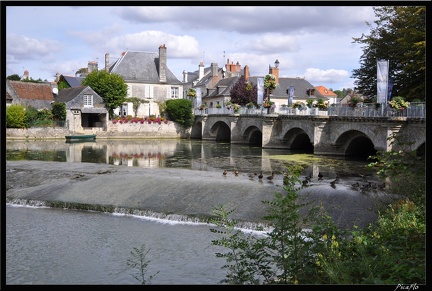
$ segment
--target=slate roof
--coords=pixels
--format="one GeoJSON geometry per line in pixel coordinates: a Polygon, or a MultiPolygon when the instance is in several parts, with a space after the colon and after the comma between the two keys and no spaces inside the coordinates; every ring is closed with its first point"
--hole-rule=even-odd
{"type": "MultiPolygon", "coordinates": [[[[159,54],[152,52],[128,51],[110,67],[110,73],[115,73],[120,75],[124,78],[125,82],[136,83],[160,84],[159,77],[159,54]]],[[[175,76],[167,66],[166,71],[166,84],[183,84],[175,76]]]]}
{"type": "Polygon", "coordinates": [[[47,83],[35,83],[31,82],[13,81],[8,80],[8,81],[13,89],[14,93],[21,99],[36,100],[53,101],[54,99],[51,84],[47,83]]]}
{"type": "Polygon", "coordinates": [[[208,97],[225,96],[229,97],[231,89],[235,83],[239,80],[240,77],[236,76],[228,78],[220,79],[217,83],[213,90],[209,92],[209,95],[205,95],[202,97],[208,97]],[[219,91],[218,87],[220,87],[219,91]]]}
{"type": "Polygon", "coordinates": [[[65,103],[70,101],[77,97],[83,91],[88,87],[89,88],[94,92],[89,86],[78,86],[80,87],[75,87],[67,88],[60,90],[57,97],[56,96],[55,101],[59,102],[63,102],[65,103]]]}
{"type": "MultiPolygon", "coordinates": [[[[309,98],[308,89],[315,89],[313,85],[306,80],[302,78],[279,77],[278,86],[272,92],[273,97],[278,98],[288,98],[287,90],[290,86],[294,86],[295,91],[294,92],[294,98],[309,98]]],[[[315,94],[310,98],[321,98],[327,100],[327,98],[322,95],[316,90],[315,90],[315,94]]],[[[253,84],[257,84],[257,76],[249,77],[249,81],[253,84]]]]}
{"type": "Polygon", "coordinates": [[[62,76],[67,83],[72,87],[77,87],[82,86],[81,83],[85,78],[86,77],[80,77],[70,76],[62,75],[62,76]]]}

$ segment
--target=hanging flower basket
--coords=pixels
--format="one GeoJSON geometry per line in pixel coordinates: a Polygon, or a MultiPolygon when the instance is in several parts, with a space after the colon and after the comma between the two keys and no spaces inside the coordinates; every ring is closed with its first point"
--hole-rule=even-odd
{"type": "Polygon", "coordinates": [[[276,89],[277,84],[276,81],[276,77],[272,74],[267,74],[264,79],[264,87],[268,89],[272,90],[276,89]]]}

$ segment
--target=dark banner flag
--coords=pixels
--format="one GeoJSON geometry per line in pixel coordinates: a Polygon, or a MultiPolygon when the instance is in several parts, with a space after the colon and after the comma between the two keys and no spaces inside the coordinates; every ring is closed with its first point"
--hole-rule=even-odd
{"type": "Polygon", "coordinates": [[[388,101],[390,101],[392,96],[392,92],[393,88],[394,80],[393,78],[389,78],[388,81],[388,101]]]}
{"type": "Polygon", "coordinates": [[[288,105],[291,106],[293,102],[293,100],[295,88],[294,86],[290,86],[288,90],[289,97],[288,100],[288,105]]]}

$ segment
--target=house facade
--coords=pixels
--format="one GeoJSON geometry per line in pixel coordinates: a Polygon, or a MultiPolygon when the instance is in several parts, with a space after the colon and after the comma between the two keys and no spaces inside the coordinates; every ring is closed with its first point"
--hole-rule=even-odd
{"type": "Polygon", "coordinates": [[[341,99],[342,98],[338,98],[338,95],[331,90],[327,88],[324,86],[315,86],[315,89],[323,96],[327,99],[328,99],[329,105],[334,104],[340,103],[341,99]]]}
{"type": "Polygon", "coordinates": [[[66,88],[61,90],[55,100],[57,102],[65,103],[66,107],[66,126],[72,133],[83,133],[86,129],[95,128],[102,130],[106,129],[109,115],[102,97],[97,94],[90,86],[80,86],[78,87],[66,88]]]}
{"type": "MultiPolygon", "coordinates": [[[[264,76],[250,76],[249,69],[247,65],[242,69],[239,63],[230,63],[229,59],[223,68],[218,68],[217,63],[212,63],[209,68],[205,68],[201,62],[199,72],[187,73],[188,78],[192,76],[192,80],[183,78],[188,81],[188,85],[196,89],[197,93],[196,101],[194,105],[195,109],[199,108],[202,103],[208,108],[213,108],[219,105],[223,107],[231,100],[230,92],[233,85],[239,80],[241,76],[244,76],[246,82],[250,82],[253,85],[257,85],[258,91],[257,104],[261,104],[267,97],[267,93],[263,85],[264,76]]],[[[309,99],[314,101],[321,99],[325,102],[330,102],[329,98],[323,95],[309,82],[303,78],[279,77],[279,68],[269,66],[269,74],[276,76],[276,89],[272,90],[269,101],[274,102],[276,108],[287,107],[289,103],[289,88],[293,87],[293,96],[292,103],[299,102],[306,104],[309,99]]]]}
{"type": "MultiPolygon", "coordinates": [[[[169,69],[167,63],[167,46],[161,45],[158,53],[152,52],[128,51],[122,53],[119,59],[111,63],[109,54],[105,54],[105,70],[110,73],[121,75],[128,87],[127,98],[135,97],[141,99],[143,103],[139,107],[136,115],[140,117],[153,116],[160,116],[159,105],[169,99],[179,99],[183,98],[183,83],[175,77],[175,76],[169,69]]],[[[129,115],[135,116],[132,102],[125,102],[122,106],[114,111],[115,114],[124,116],[129,115]]]]}

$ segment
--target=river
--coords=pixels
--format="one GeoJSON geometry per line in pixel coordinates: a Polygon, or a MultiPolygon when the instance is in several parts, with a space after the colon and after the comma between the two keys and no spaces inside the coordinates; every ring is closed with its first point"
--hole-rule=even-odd
{"type": "MultiPolygon", "coordinates": [[[[145,244],[149,251],[147,258],[150,262],[147,271],[148,276],[158,272],[149,284],[179,284],[184,285],[207,284],[218,284],[223,280],[226,271],[221,268],[226,261],[215,257],[215,253],[221,250],[210,244],[215,235],[210,232],[210,225],[177,221],[166,221],[149,217],[142,217],[27,206],[8,204],[6,208],[6,285],[39,284],[60,285],[83,284],[103,285],[108,284],[139,284],[125,264],[132,250],[145,244]]],[[[338,175],[342,178],[338,196],[359,195],[348,186],[361,178],[361,174],[375,180],[374,172],[366,167],[367,161],[340,157],[318,157],[308,153],[294,153],[281,149],[265,149],[249,146],[191,140],[99,140],[95,142],[69,144],[57,141],[6,141],[6,160],[29,160],[56,161],[61,163],[78,162],[104,163],[125,167],[160,168],[178,168],[222,173],[225,169],[231,173],[236,170],[243,174],[258,173],[262,171],[266,175],[273,171],[282,175],[288,164],[302,164],[304,168],[303,176],[311,175],[323,194],[334,195],[328,183],[338,175]],[[325,176],[320,183],[317,179],[318,172],[325,176]]]]}

